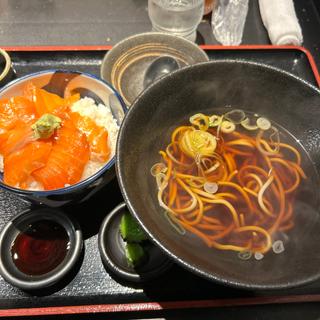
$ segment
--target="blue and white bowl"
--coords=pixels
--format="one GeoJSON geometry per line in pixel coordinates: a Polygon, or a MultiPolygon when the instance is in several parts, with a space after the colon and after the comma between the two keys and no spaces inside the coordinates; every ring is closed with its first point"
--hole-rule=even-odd
{"type": "MultiPolygon", "coordinates": [[[[4,87],[0,91],[0,99],[22,95],[23,88],[30,81],[36,86],[63,97],[71,93],[79,93],[81,97],[89,97],[95,100],[96,105],[101,103],[105,105],[109,105],[113,115],[119,127],[123,119],[127,109],[119,94],[107,83],[100,79],[92,75],[80,72],[60,70],[48,70],[35,73],[16,79],[4,87]]],[[[31,191],[19,189],[9,186],[4,183],[2,173],[0,176],[0,187],[34,203],[40,204],[45,204],[51,207],[59,207],[71,202],[80,202],[87,199],[102,187],[112,180],[115,175],[114,165],[116,157],[112,157],[100,170],[88,178],[76,184],[63,188],[47,191],[31,191]]]]}

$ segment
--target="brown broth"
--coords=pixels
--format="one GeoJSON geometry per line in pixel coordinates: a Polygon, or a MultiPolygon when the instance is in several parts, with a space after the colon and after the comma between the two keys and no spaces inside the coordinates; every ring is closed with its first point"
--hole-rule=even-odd
{"type": "MultiPolygon", "coordinates": [[[[277,240],[285,241],[300,228],[294,228],[302,215],[315,212],[319,202],[319,195],[315,186],[319,184],[319,176],[316,168],[301,142],[288,131],[277,123],[250,112],[241,113],[250,120],[251,127],[240,124],[242,119],[233,121],[234,128],[227,132],[217,125],[208,128],[206,117],[200,114],[194,128],[203,128],[209,135],[199,135],[200,130],[186,132],[182,124],[171,138],[171,145],[163,147],[168,157],[176,160],[163,162],[171,166],[168,182],[168,188],[158,188],[158,196],[163,202],[162,207],[170,209],[175,215],[173,225],[180,223],[181,228],[192,233],[201,238],[208,246],[223,250],[231,250],[240,252],[248,250],[252,253],[267,253],[277,240]],[[202,156],[202,163],[195,144],[200,141],[207,153],[212,152],[212,158],[202,156]],[[208,184],[216,184],[218,193],[213,196],[202,186],[199,179],[208,184]],[[211,170],[216,161],[219,165],[215,169],[211,170]],[[259,119],[260,127],[253,126],[259,119]],[[216,137],[216,146],[210,136],[216,137]],[[198,200],[194,207],[194,199],[198,200]],[[194,160],[188,162],[188,157],[194,160]],[[216,199],[224,202],[217,203],[216,199]]],[[[217,110],[215,114],[221,116],[233,110],[228,109],[221,112],[217,110]]]]}

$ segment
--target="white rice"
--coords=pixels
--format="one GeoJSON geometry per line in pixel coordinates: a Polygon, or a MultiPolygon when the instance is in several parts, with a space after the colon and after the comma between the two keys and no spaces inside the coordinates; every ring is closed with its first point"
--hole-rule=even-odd
{"type": "MultiPolygon", "coordinates": [[[[110,158],[105,162],[101,163],[90,159],[85,167],[82,175],[81,180],[83,180],[91,176],[101,169],[115,154],[117,135],[118,135],[119,127],[117,124],[116,120],[113,116],[110,107],[102,104],[96,105],[94,100],[90,98],[86,97],[74,103],[71,108],[71,111],[79,113],[81,116],[85,116],[91,118],[97,125],[105,128],[108,132],[108,139],[107,143],[111,150],[110,158]]],[[[32,181],[29,185],[29,190],[35,190],[40,191],[44,190],[42,185],[36,181],[32,181]]],[[[3,157],[4,156],[0,155],[0,171],[3,172],[3,157]]],[[[65,187],[69,186],[67,183],[65,187]]]]}
{"type": "Polygon", "coordinates": [[[96,105],[94,100],[90,98],[86,97],[74,103],[71,108],[72,112],[78,112],[80,115],[88,117],[95,121],[96,124],[105,128],[108,132],[108,142],[111,149],[111,157],[113,157],[115,153],[116,143],[119,127],[117,124],[116,120],[113,116],[111,110],[109,106],[105,106],[102,104],[96,105]]]}
{"type": "MultiPolygon", "coordinates": [[[[116,120],[113,116],[110,107],[102,104],[96,105],[94,100],[90,98],[86,97],[74,103],[71,108],[71,112],[76,112],[83,116],[89,117],[91,119],[99,126],[104,127],[108,132],[108,144],[111,150],[110,158],[112,158],[115,153],[117,137],[119,129],[116,120]]],[[[85,167],[81,180],[83,180],[91,176],[102,168],[109,160],[104,163],[99,162],[90,160],[85,167]]]]}
{"type": "Polygon", "coordinates": [[[87,178],[91,176],[100,170],[106,163],[97,162],[92,160],[90,160],[86,165],[84,168],[83,174],[82,175],[81,180],[85,180],[87,178]]]}

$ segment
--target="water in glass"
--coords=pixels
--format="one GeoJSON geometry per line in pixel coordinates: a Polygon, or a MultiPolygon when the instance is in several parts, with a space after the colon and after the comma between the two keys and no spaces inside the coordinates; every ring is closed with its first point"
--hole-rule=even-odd
{"type": "Polygon", "coordinates": [[[196,38],[196,30],[202,18],[204,10],[204,0],[148,0],[148,9],[149,15],[154,31],[157,31],[171,33],[184,37],[194,42],[196,38]]]}

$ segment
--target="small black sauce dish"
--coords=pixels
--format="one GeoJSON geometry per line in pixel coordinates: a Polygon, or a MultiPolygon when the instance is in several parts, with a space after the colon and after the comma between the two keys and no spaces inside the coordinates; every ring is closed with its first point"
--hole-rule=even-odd
{"type": "Polygon", "coordinates": [[[144,242],[143,246],[146,253],[146,256],[143,262],[137,267],[133,267],[128,263],[125,252],[125,243],[120,233],[120,223],[122,215],[126,212],[129,212],[124,202],[116,207],[107,215],[102,224],[99,233],[98,242],[101,258],[104,265],[111,273],[123,280],[138,283],[150,281],[158,277],[169,269],[173,263],[170,258],[165,255],[160,249],[148,240],[144,242]]]}
{"type": "Polygon", "coordinates": [[[0,235],[0,274],[10,284],[26,291],[35,291],[51,287],[64,279],[73,268],[81,256],[83,247],[82,232],[77,222],[62,212],[47,208],[43,208],[32,211],[27,210],[15,217],[5,226],[0,235]]]}

